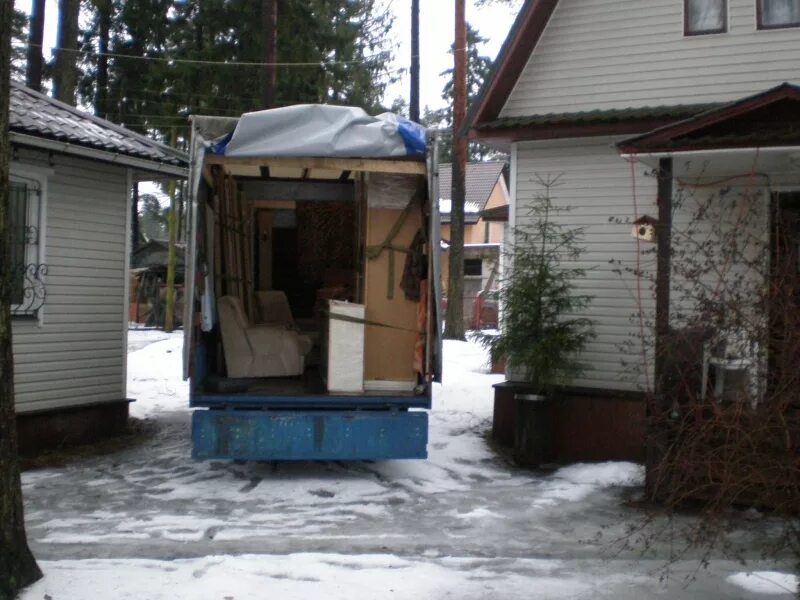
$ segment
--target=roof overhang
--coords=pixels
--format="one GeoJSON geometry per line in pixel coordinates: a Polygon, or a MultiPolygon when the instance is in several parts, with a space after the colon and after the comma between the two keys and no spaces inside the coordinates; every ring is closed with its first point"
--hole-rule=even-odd
{"type": "Polygon", "coordinates": [[[188,174],[188,168],[177,165],[135,157],[129,155],[107,151],[37,136],[11,131],[9,133],[10,143],[98,161],[128,167],[154,175],[163,177],[168,176],[178,178],[186,178],[188,174]]]}
{"type": "Polygon", "coordinates": [[[509,220],[510,207],[506,203],[506,205],[499,206],[482,211],[481,216],[485,222],[508,222],[509,220]]]}
{"type": "Polygon", "coordinates": [[[700,104],[694,105],[665,106],[604,110],[570,113],[537,115],[526,117],[505,118],[482,124],[470,132],[470,138],[499,147],[515,142],[585,137],[631,135],[663,127],[676,121],[690,117],[719,106],[718,104],[700,104]]]}
{"type": "Polygon", "coordinates": [[[703,152],[715,152],[744,151],[755,148],[778,150],[800,146],[800,87],[786,83],[766,91],[655,129],[649,132],[620,142],[617,146],[623,155],[670,155],[703,152]]]}

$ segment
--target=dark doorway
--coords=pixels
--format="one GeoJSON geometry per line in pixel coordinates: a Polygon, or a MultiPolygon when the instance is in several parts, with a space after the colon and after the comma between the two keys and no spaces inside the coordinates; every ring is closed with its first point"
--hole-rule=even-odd
{"type": "Polygon", "coordinates": [[[298,231],[296,227],[277,227],[272,230],[272,279],[273,289],[284,291],[293,310],[295,317],[305,317],[305,314],[298,314],[299,305],[303,303],[303,289],[299,284],[297,276],[299,263],[298,258],[298,231]]]}
{"type": "Polygon", "coordinates": [[[770,282],[769,298],[770,330],[769,363],[770,396],[794,393],[800,370],[800,296],[800,192],[780,192],[773,195],[772,206],[770,282]]]}

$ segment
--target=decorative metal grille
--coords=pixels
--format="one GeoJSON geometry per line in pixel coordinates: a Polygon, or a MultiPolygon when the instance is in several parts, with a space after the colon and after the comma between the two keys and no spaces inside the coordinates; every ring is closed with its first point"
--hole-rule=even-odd
{"type": "Polygon", "coordinates": [[[11,293],[11,313],[16,316],[25,315],[35,315],[44,304],[47,297],[45,281],[49,266],[40,263],[40,235],[39,220],[41,204],[41,190],[38,182],[33,180],[11,181],[10,240],[11,264],[16,266],[13,269],[13,281],[11,293]]]}
{"type": "Polygon", "coordinates": [[[45,280],[49,267],[45,264],[28,264],[18,266],[15,271],[20,287],[15,292],[16,299],[21,301],[17,304],[11,306],[11,315],[34,315],[45,303],[47,295],[45,280]]]}

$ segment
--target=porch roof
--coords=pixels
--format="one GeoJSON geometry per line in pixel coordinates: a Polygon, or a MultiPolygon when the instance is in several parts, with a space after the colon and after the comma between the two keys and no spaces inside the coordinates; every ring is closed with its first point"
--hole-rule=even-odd
{"type": "Polygon", "coordinates": [[[710,109],[692,117],[656,129],[651,132],[621,141],[617,146],[623,154],[677,153],[690,151],[746,148],[783,147],[800,145],[800,86],[785,83],[766,91],[722,106],[710,109]]]}

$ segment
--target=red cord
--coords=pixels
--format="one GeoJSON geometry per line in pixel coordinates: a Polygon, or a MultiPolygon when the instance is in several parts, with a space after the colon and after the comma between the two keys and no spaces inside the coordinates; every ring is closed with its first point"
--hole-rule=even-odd
{"type": "MultiPolygon", "coordinates": [[[[645,378],[646,388],[648,394],[651,390],[651,386],[647,355],[644,341],[645,339],[645,324],[643,310],[641,272],[641,247],[640,239],[636,236],[636,274],[635,272],[637,298],[639,317],[641,347],[645,378]]],[[[637,160],[633,158],[628,159],[631,170],[632,192],[633,198],[634,218],[637,222],[639,218],[635,167],[637,160]]]]}

